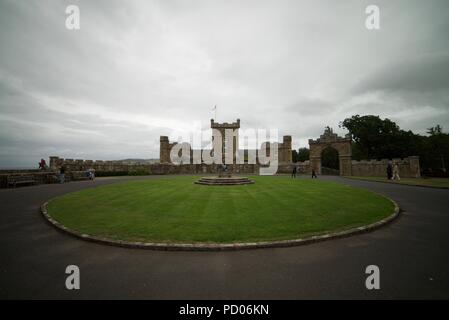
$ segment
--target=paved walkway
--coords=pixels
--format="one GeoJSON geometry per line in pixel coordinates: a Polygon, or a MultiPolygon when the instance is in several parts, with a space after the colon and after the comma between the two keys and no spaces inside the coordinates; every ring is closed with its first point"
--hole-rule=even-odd
{"type": "Polygon", "coordinates": [[[41,204],[50,198],[69,192],[97,185],[104,185],[130,179],[148,179],[154,177],[99,178],[93,183],[89,181],[71,183],[63,185],[46,185],[0,190],[0,298],[127,298],[170,299],[267,299],[332,298],[449,298],[449,190],[414,187],[346,179],[335,177],[319,177],[369,189],[390,197],[396,201],[404,211],[401,217],[391,224],[371,233],[304,246],[288,248],[264,249],[230,252],[163,252],[113,247],[81,241],[59,232],[45,222],[38,211],[41,204]],[[79,265],[81,272],[81,290],[71,291],[65,289],[65,267],[70,264],[79,265]],[[371,264],[379,265],[381,273],[381,290],[369,291],[365,288],[365,267],[371,264]]]}

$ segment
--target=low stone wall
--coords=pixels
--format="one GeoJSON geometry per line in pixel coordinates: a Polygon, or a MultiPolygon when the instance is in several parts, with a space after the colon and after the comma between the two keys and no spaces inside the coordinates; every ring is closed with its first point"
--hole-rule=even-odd
{"type": "MultiPolygon", "coordinates": [[[[399,173],[400,177],[409,178],[420,178],[420,172],[419,157],[415,156],[411,156],[406,158],[388,160],[390,159],[374,160],[363,160],[359,161],[353,160],[351,162],[351,176],[363,176],[382,177],[386,176],[387,168],[388,163],[391,161],[393,165],[397,163],[399,167],[399,173]]],[[[305,161],[303,162],[298,162],[288,166],[284,166],[282,173],[291,173],[293,165],[297,165],[299,169],[299,173],[311,174],[311,170],[310,161],[305,161]]],[[[322,175],[337,175],[339,171],[332,169],[322,167],[322,175]]]]}
{"type": "Polygon", "coordinates": [[[58,182],[58,180],[56,172],[50,171],[23,170],[15,170],[11,172],[2,171],[0,174],[0,188],[4,188],[8,187],[7,182],[9,176],[32,176],[36,184],[43,184],[54,183],[58,182]]]}
{"type": "Polygon", "coordinates": [[[393,164],[393,165],[397,163],[399,168],[399,173],[400,177],[407,178],[419,178],[420,174],[419,157],[412,156],[402,159],[396,159],[388,160],[390,159],[374,160],[366,160],[356,161],[354,160],[351,162],[352,176],[364,176],[383,177],[387,175],[387,167],[390,160],[393,164]]]}
{"type": "MultiPolygon", "coordinates": [[[[221,165],[190,164],[181,165],[167,164],[152,164],[148,166],[149,168],[149,174],[210,174],[218,174],[221,170],[221,165]]],[[[232,165],[228,165],[228,172],[236,174],[258,174],[259,170],[259,166],[254,164],[236,164],[232,165]]]]}

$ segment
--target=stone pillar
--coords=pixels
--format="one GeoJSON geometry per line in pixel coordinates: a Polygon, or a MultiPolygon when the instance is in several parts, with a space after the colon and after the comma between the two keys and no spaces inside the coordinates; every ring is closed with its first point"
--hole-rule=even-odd
{"type": "Polygon", "coordinates": [[[292,163],[292,139],[290,135],[286,136],[283,136],[283,146],[282,150],[283,156],[282,154],[283,162],[288,163],[292,163]]]}
{"type": "Polygon", "coordinates": [[[169,140],[167,136],[160,136],[160,163],[170,163],[170,149],[169,140]]]}

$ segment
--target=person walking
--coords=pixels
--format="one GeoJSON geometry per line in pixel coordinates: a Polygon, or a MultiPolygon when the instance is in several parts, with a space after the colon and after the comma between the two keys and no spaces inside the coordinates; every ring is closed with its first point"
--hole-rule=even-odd
{"type": "Polygon", "coordinates": [[[317,177],[315,169],[312,169],[312,179],[314,178],[318,178],[317,177]]]}
{"type": "Polygon", "coordinates": [[[60,181],[61,184],[65,182],[65,168],[63,164],[60,168],[60,173],[59,177],[60,181]]]}
{"type": "Polygon", "coordinates": [[[395,163],[393,169],[393,178],[391,179],[396,180],[400,181],[399,171],[399,167],[397,163],[395,163]]]}
{"type": "Polygon", "coordinates": [[[296,164],[295,166],[294,164],[291,176],[292,178],[296,178],[297,170],[296,164]]]}
{"type": "Polygon", "coordinates": [[[90,169],[89,172],[89,179],[93,181],[95,180],[95,171],[94,169],[90,169]]]}
{"type": "Polygon", "coordinates": [[[391,180],[393,176],[393,167],[391,161],[389,161],[387,165],[387,176],[388,180],[391,180]]]}

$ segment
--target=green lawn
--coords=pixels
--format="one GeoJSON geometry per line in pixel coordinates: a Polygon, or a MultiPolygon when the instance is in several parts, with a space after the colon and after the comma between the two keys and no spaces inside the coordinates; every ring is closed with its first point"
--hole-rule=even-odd
{"type": "Polygon", "coordinates": [[[231,186],[205,186],[192,183],[200,177],[184,176],[174,176],[169,178],[135,181],[87,189],[65,195],[49,202],[48,211],[53,218],[70,228],[80,232],[116,239],[136,241],[225,243],[249,241],[292,239],[326,232],[332,230],[341,230],[372,223],[392,214],[394,206],[389,200],[371,192],[336,183],[309,179],[293,179],[283,176],[260,176],[250,177],[256,181],[254,185],[231,186]]]}
{"type": "Polygon", "coordinates": [[[399,181],[395,180],[389,180],[385,177],[348,177],[350,178],[364,180],[393,183],[400,184],[412,185],[417,186],[427,186],[443,188],[449,188],[449,178],[403,178],[399,181]]]}

